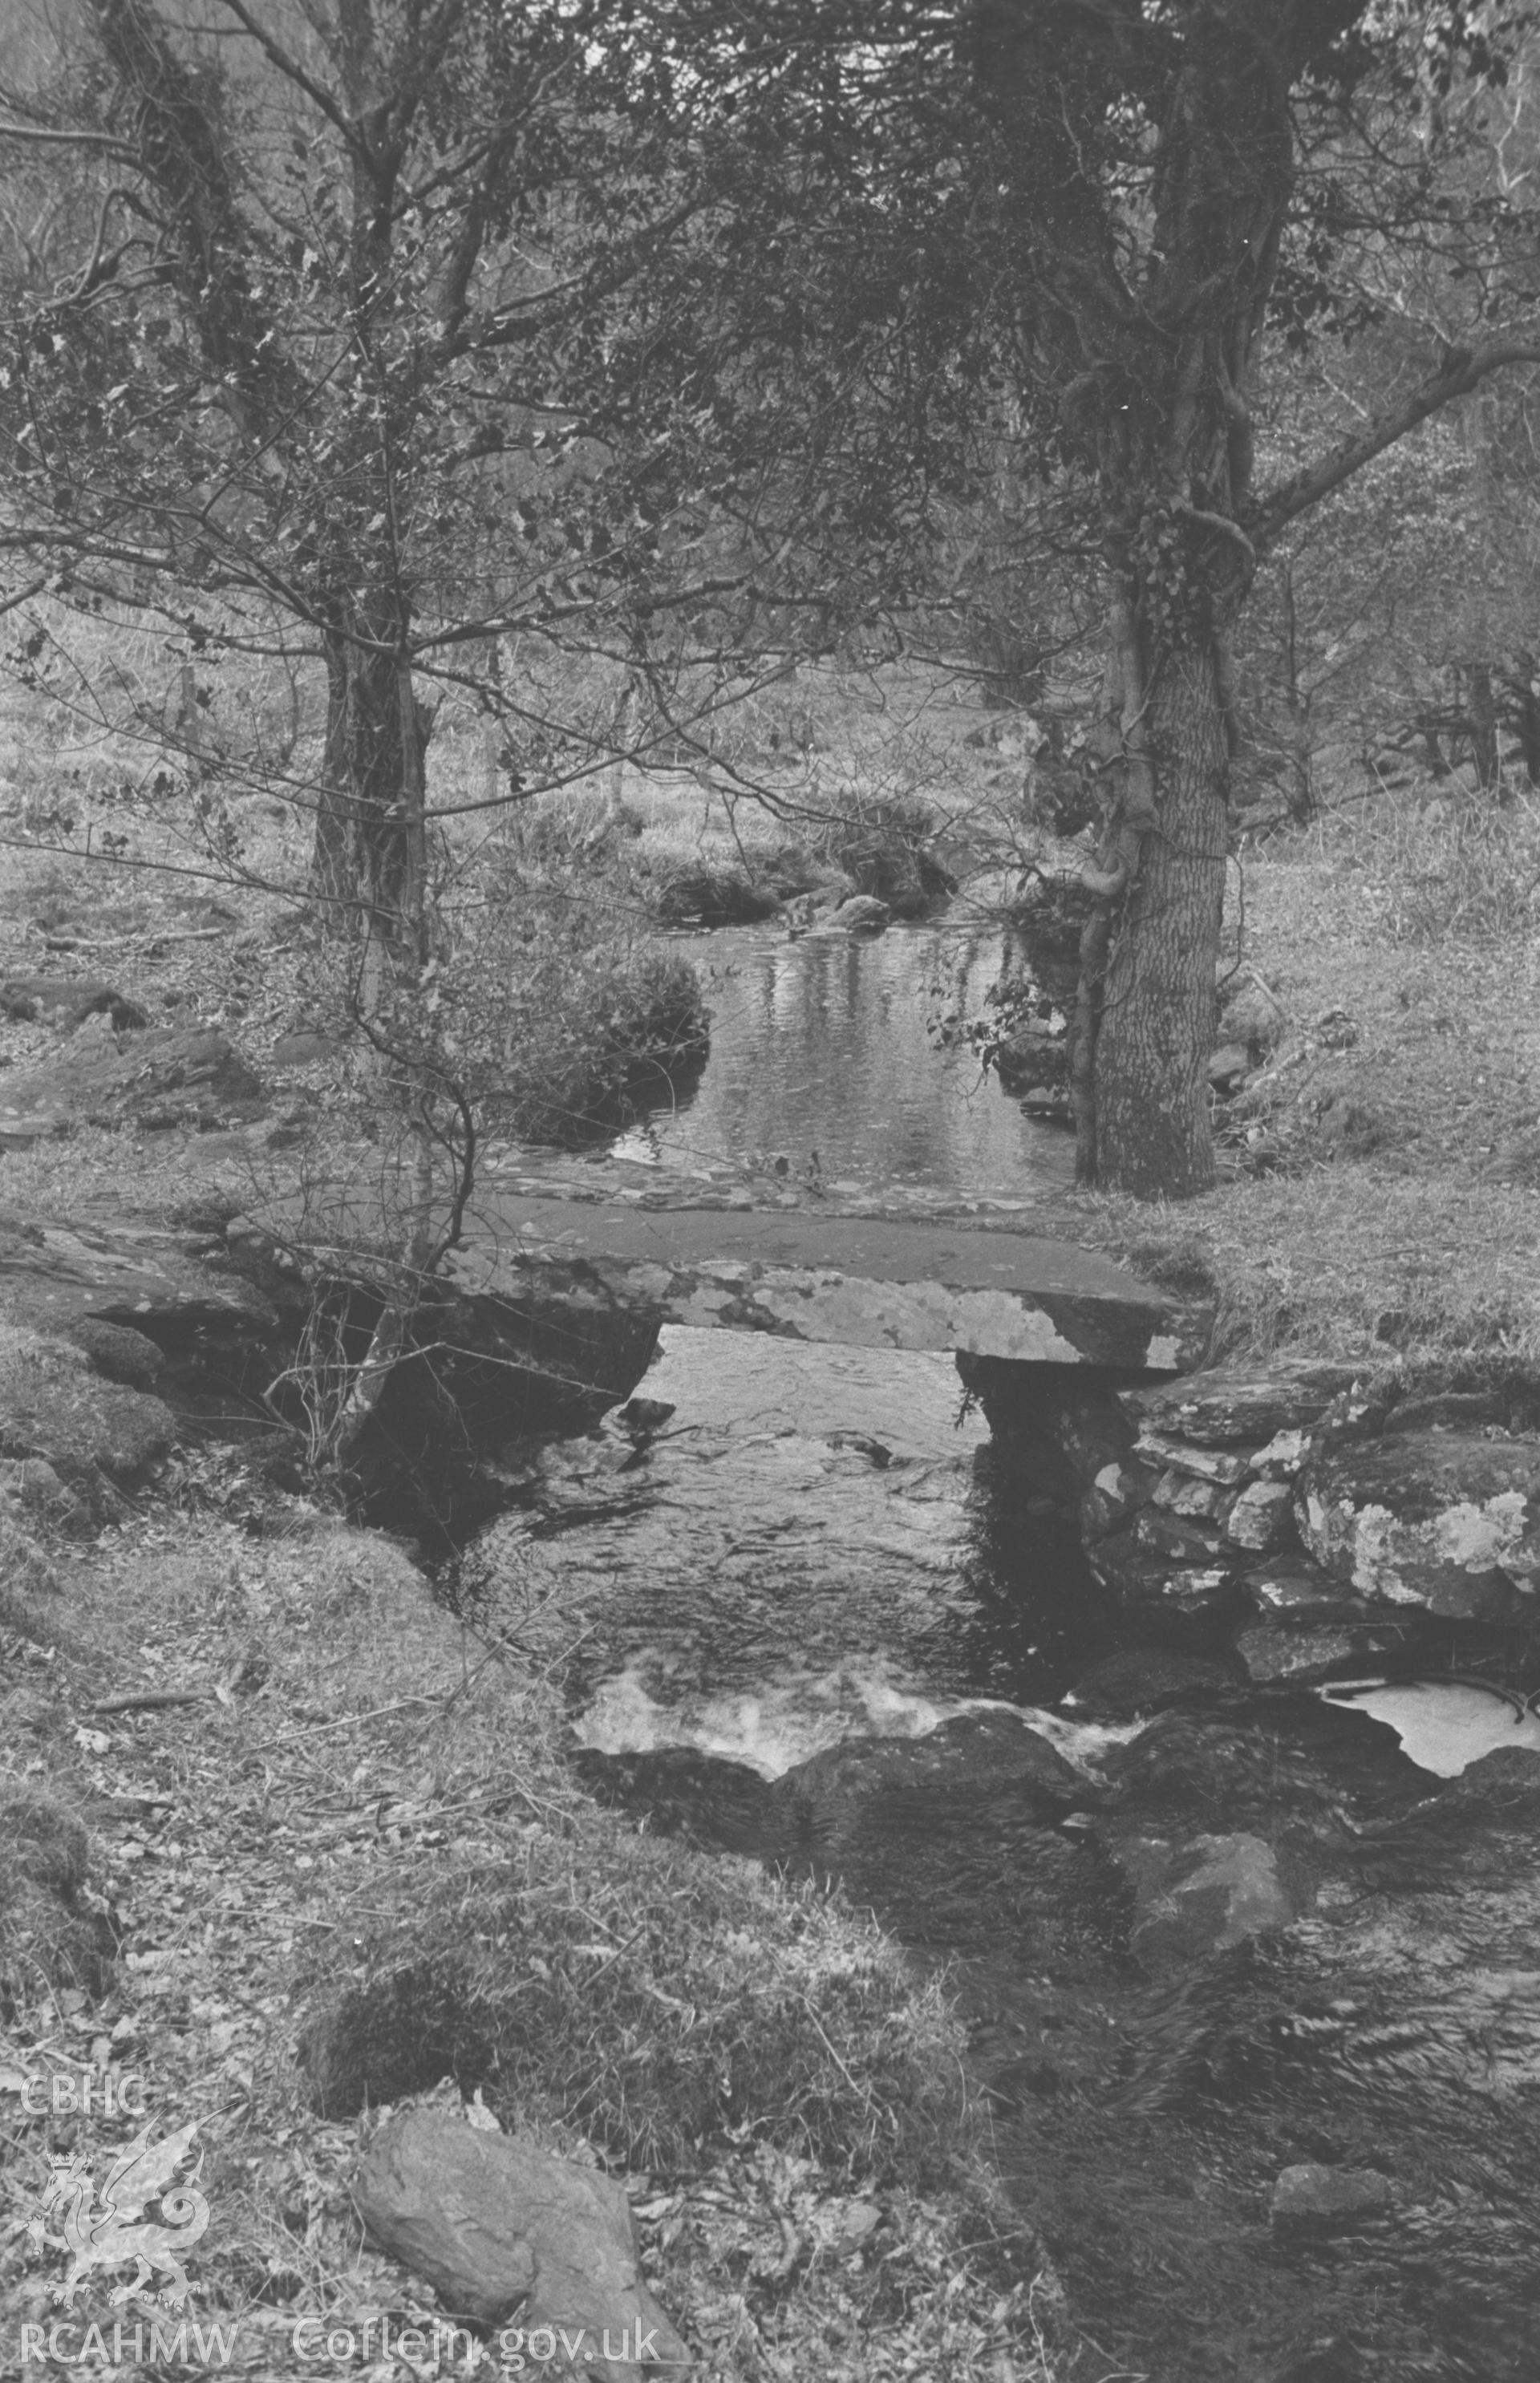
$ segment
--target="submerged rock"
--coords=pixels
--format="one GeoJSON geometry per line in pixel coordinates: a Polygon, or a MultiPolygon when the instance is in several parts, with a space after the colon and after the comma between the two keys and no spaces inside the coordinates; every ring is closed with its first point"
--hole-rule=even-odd
{"type": "Polygon", "coordinates": [[[1213,1660],[1159,1648],[1128,1648],[1102,1660],[1078,1679],[1065,1702],[1078,1710],[1121,1719],[1152,1713],[1173,1705],[1189,1706],[1226,1700],[1237,1687],[1233,1673],[1213,1660]]]}
{"type": "Polygon", "coordinates": [[[1280,2234],[1324,2236],[1354,2230],[1364,2223],[1386,2216],[1394,2204],[1390,2181],[1374,2170],[1341,2168],[1307,2162],[1285,2169],[1276,2180],[1269,2204],[1273,2229],[1280,2234]]]}
{"type": "Polygon", "coordinates": [[[1119,1838],[1115,1856],[1134,1889],[1135,1906],[1130,1948],[1144,1967],[1158,1970],[1188,1966],[1267,1931],[1287,1927],[1299,1915],[1300,1904],[1286,1889],[1274,1847],[1249,1831],[1201,1835],[1184,1843],[1137,1832],[1119,1838]]]}

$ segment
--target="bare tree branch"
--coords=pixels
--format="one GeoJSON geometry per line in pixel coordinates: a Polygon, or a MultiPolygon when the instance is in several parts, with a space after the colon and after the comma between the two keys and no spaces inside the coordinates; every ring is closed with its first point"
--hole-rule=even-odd
{"type": "Polygon", "coordinates": [[[1514,364],[1540,364],[1540,340],[1506,340],[1481,350],[1457,350],[1445,358],[1437,371],[1399,405],[1374,419],[1363,430],[1344,441],[1330,454],[1285,481],[1260,502],[1246,525],[1258,555],[1266,552],[1287,525],[1312,507],[1441,409],[1471,392],[1494,373],[1514,364]]]}

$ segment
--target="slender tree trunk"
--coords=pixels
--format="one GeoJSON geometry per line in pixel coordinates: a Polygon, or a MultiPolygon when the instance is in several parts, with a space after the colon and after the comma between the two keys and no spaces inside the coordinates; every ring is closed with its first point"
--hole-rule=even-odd
{"type": "Polygon", "coordinates": [[[1284,594],[1286,633],[1286,705],[1287,719],[1288,805],[1291,817],[1300,825],[1309,821],[1314,809],[1310,739],[1310,699],[1302,688],[1299,671],[1297,618],[1292,563],[1285,565],[1284,594]]]}
{"type": "Polygon", "coordinates": [[[614,757],[603,773],[605,811],[611,821],[619,821],[622,813],[626,781],[627,747],[632,738],[636,704],[636,686],[634,678],[628,677],[616,704],[610,733],[614,757]]]}
{"type": "Polygon", "coordinates": [[[432,1127],[438,1085],[423,1048],[428,1041],[421,1001],[430,948],[425,755],[430,722],[415,699],[410,659],[355,649],[348,689],[350,732],[342,746],[352,782],[344,799],[355,830],[346,859],[359,891],[362,942],[357,995],[366,1022],[377,1026],[388,1000],[392,1000],[391,1026],[380,1050],[383,1097],[400,1117],[406,1149],[394,1183],[382,1186],[390,1243],[397,1254],[381,1283],[382,1304],[369,1344],[337,1417],[332,1446],[334,1463],[346,1466],[372,1418],[397,1364],[408,1352],[435,1260],[436,1151],[441,1144],[432,1127]]]}
{"type": "Polygon", "coordinates": [[[1486,663],[1472,663],[1467,668],[1472,749],[1479,786],[1488,790],[1497,786],[1499,772],[1499,760],[1497,708],[1491,668],[1486,663]]]}
{"type": "Polygon", "coordinates": [[[388,958],[423,965],[427,858],[423,772],[431,722],[413,698],[410,668],[366,623],[351,623],[327,638],[328,715],[311,871],[314,893],[368,956],[370,975],[388,958]]]}
{"type": "Polygon", "coordinates": [[[327,710],[320,785],[316,804],[310,888],[334,930],[348,931],[347,907],[352,895],[352,856],[354,835],[347,761],[348,685],[346,646],[339,636],[326,639],[327,710]]]}
{"type": "Polygon", "coordinates": [[[1146,701],[1145,731],[1155,783],[1155,822],[1141,833],[1138,858],[1114,912],[1096,1046],[1096,1182],[1141,1197],[1187,1197],[1212,1187],[1214,1171],[1206,1076],[1214,1030],[1214,991],[1226,863],[1229,747],[1218,640],[1168,649],[1155,669],[1146,701]]]}

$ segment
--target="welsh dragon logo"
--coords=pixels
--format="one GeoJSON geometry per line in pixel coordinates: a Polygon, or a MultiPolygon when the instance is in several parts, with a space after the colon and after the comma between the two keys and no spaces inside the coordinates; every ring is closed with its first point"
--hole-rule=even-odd
{"type": "Polygon", "coordinates": [[[52,2293],[55,2303],[72,2308],[79,2287],[94,2272],[136,2262],[136,2276],[109,2295],[113,2306],[137,2300],[178,2309],[185,2305],[190,2285],[180,2256],[205,2233],[210,2218],[209,2204],[194,2187],[203,2164],[202,2154],[191,2179],[174,2182],[198,2128],[194,2120],[154,2145],[149,2142],[152,2120],[117,2155],[101,2189],[100,2204],[85,2155],[54,2158],[42,2203],[43,2219],[57,2213],[61,2231],[52,2235],[39,2219],[33,2225],[40,2241],[71,2254],[70,2270],[52,2293]],[[144,2209],[157,2204],[164,2222],[141,2222],[144,2209]],[[166,2279],[158,2293],[146,2291],[153,2275],[166,2279]]]}

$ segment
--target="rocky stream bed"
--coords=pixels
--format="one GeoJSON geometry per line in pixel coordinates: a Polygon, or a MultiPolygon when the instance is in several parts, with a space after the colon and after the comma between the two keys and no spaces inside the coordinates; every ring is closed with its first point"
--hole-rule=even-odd
{"type": "MultiPolygon", "coordinates": [[[[643,1331],[587,1415],[534,1438],[483,1411],[482,1518],[440,1568],[440,1594],[509,1635],[563,1684],[583,1775],[647,1824],[844,1887],[927,1964],[943,1964],[968,2016],[1002,2172],[1053,2253],[1078,2323],[1112,2371],[1169,2382],[1528,2377],[1540,2334],[1535,2116],[1540,2055],[1534,1846],[1540,1796],[1531,1600],[1540,1549],[1535,1389],[1520,1379],[1432,1396],[1311,1364],[1136,1385],[1106,1369],[949,1360],[670,1327],[649,1370],[643,1331]],[[1378,1721],[1366,1679],[1402,1684],[1378,1721]]],[[[241,1226],[217,1256],[13,1224],[8,1248],[17,1304],[74,1348],[7,1402],[5,1463],[9,1561],[23,1562],[30,1517],[86,1530],[198,1432],[286,1327],[241,1226]],[[103,1292],[108,1266],[140,1269],[129,1290],[103,1292]]],[[[251,1393],[252,1461],[282,1477],[282,1444],[260,1434],[251,1393]]]]}

